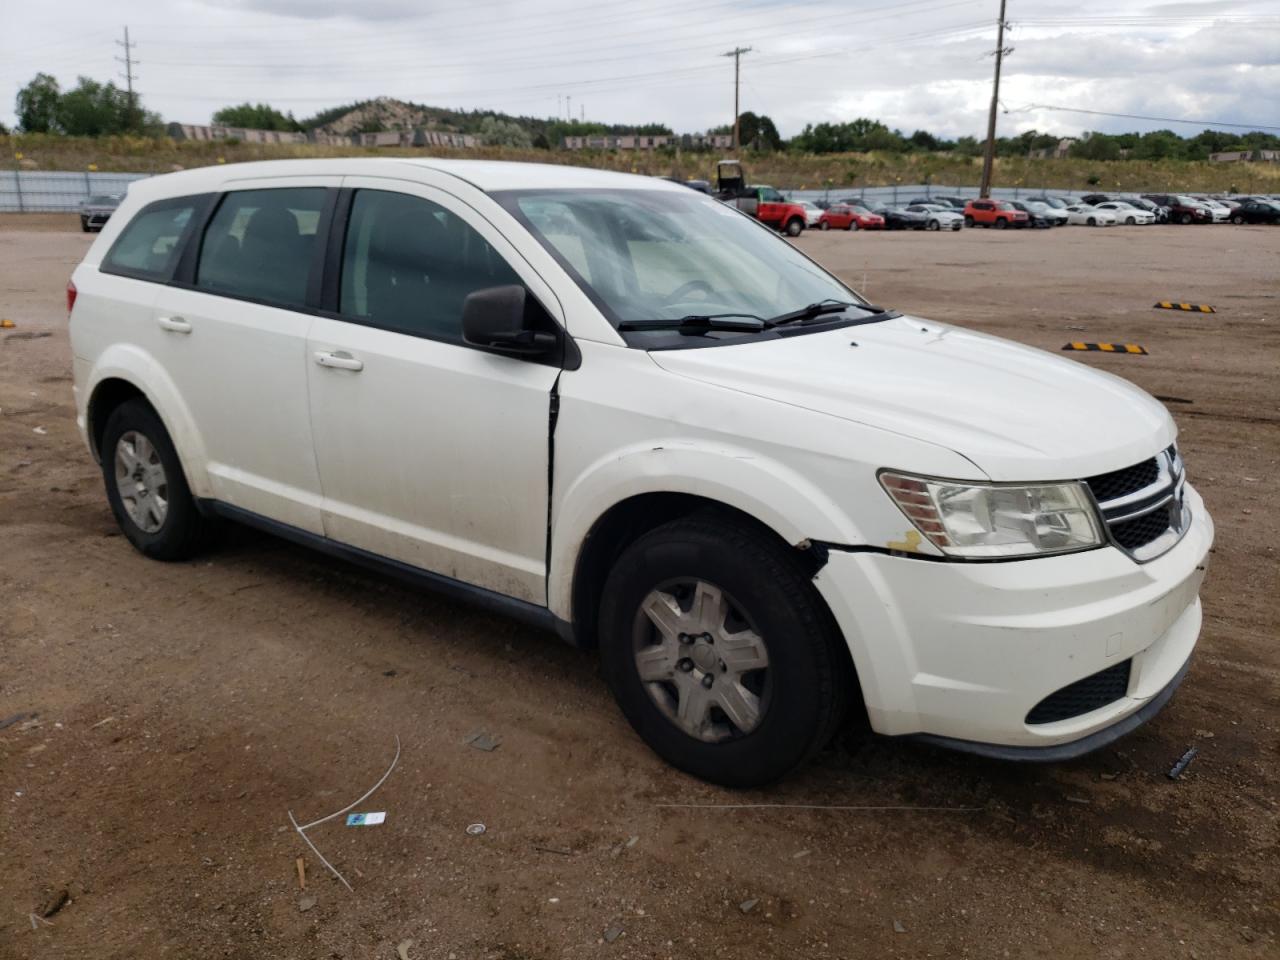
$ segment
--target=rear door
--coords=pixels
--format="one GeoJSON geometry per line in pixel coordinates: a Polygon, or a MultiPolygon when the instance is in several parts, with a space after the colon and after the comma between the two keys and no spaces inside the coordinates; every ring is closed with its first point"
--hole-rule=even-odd
{"type": "Polygon", "coordinates": [[[323,495],[323,524],[329,538],[451,578],[538,604],[545,604],[551,397],[560,366],[483,352],[462,341],[461,314],[464,298],[475,290],[515,283],[526,287],[534,306],[563,327],[559,304],[546,284],[488,221],[454,195],[435,187],[391,179],[346,177],[331,247],[326,312],[312,326],[307,347],[311,418],[323,495]]]}
{"type": "Polygon", "coordinates": [[[174,285],[161,289],[155,311],[157,354],[178,386],[201,438],[214,497],[225,504],[317,534],[322,532],[319,477],[313,452],[308,403],[306,338],[318,300],[327,224],[339,177],[242,182],[221,196],[201,234],[188,245],[174,285]]]}

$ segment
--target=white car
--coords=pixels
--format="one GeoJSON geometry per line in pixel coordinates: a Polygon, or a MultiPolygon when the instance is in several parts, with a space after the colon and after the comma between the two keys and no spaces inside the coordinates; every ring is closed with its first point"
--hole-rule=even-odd
{"type": "Polygon", "coordinates": [[[1229,205],[1212,198],[1195,198],[1196,202],[1201,206],[1206,208],[1211,212],[1213,221],[1215,223],[1227,222],[1230,218],[1232,209],[1229,205]]]}
{"type": "Polygon", "coordinates": [[[1105,226],[1112,226],[1118,223],[1115,211],[1103,209],[1081,203],[1066,206],[1065,210],[1068,215],[1068,223],[1072,225],[1105,226]]]}
{"type": "Polygon", "coordinates": [[[932,231],[946,230],[959,231],[964,227],[964,216],[962,212],[948,205],[940,204],[924,203],[922,204],[912,204],[906,207],[908,211],[925,214],[928,218],[925,223],[925,229],[932,231]]]}
{"type": "Polygon", "coordinates": [[[1093,209],[1111,211],[1115,216],[1118,223],[1129,225],[1148,225],[1156,222],[1156,217],[1154,213],[1134,206],[1124,201],[1105,201],[1096,205],[1093,209]]]}
{"type": "Polygon", "coordinates": [[[207,167],[136,182],[67,285],[77,424],[102,469],[108,502],[127,540],[155,560],[183,560],[206,548],[214,525],[233,519],[505,613],[600,651],[603,672],[626,717],[656,753],[683,770],[721,785],[752,786],[779,778],[817,752],[853,709],[876,731],[1000,758],[1062,760],[1107,744],[1155,715],[1184,678],[1201,626],[1200,588],[1214,527],[1177,454],[1175,424],[1163,405],[1127,382],[1057,355],[874,306],[770,229],[682,185],[577,167],[441,159],[335,158],[207,167]]]}
{"type": "Polygon", "coordinates": [[[810,201],[801,200],[795,202],[804,209],[806,218],[806,228],[812,228],[818,226],[823,210],[810,201]]]}

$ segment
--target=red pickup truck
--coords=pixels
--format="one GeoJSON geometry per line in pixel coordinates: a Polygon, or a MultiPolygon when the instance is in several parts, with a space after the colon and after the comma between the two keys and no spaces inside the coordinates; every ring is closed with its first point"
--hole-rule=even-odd
{"type": "Polygon", "coordinates": [[[798,204],[788,201],[773,187],[765,185],[747,185],[741,165],[738,161],[726,161],[717,163],[717,197],[770,226],[793,237],[800,235],[805,228],[807,220],[805,209],[798,204]]]}
{"type": "Polygon", "coordinates": [[[989,199],[969,200],[964,207],[965,226],[970,227],[977,225],[1002,229],[1011,227],[1024,228],[1031,224],[1028,214],[1012,206],[1009,202],[989,199]]]}

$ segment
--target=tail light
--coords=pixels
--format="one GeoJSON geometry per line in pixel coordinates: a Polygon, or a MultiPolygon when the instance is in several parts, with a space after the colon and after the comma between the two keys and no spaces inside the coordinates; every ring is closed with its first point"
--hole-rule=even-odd
{"type": "Polygon", "coordinates": [[[69,279],[66,289],[66,298],[67,312],[70,315],[74,307],[77,295],[77,289],[73,281],[69,279]]]}

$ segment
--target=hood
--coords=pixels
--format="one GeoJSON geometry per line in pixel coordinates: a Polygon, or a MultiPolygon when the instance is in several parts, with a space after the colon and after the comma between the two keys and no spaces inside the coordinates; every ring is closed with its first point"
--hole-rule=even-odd
{"type": "MultiPolygon", "coordinates": [[[[1131,383],[1068,359],[988,335],[908,317],[781,339],[706,348],[651,352],[652,360],[671,373],[941,445],[971,460],[993,480],[1040,481],[1082,478],[1125,467],[1149,457],[1173,442],[1176,430],[1164,406],[1131,383]]],[[[911,470],[911,463],[881,465],[911,470]]]]}

